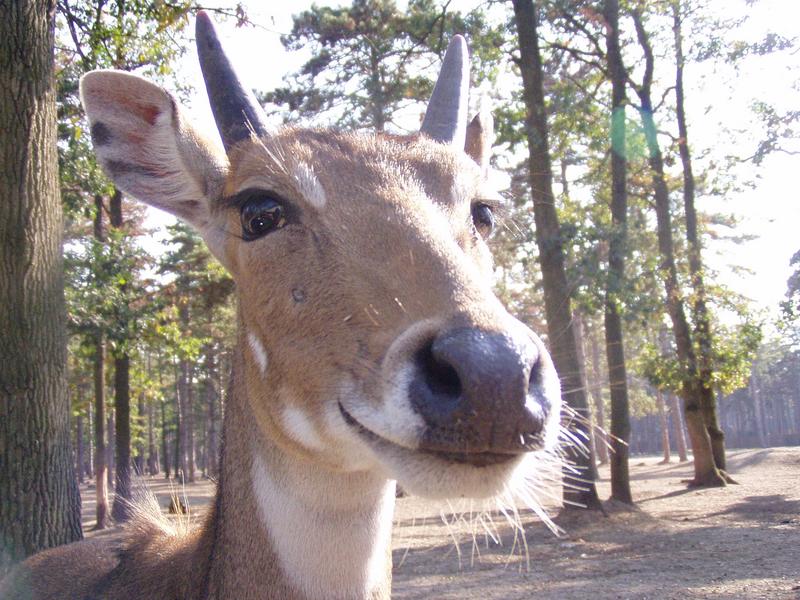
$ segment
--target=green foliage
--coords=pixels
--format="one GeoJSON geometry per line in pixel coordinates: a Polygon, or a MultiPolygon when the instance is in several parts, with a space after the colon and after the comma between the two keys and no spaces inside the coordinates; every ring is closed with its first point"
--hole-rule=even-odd
{"type": "MultiPolygon", "coordinates": [[[[453,33],[464,33],[471,39],[473,56],[484,65],[497,61],[503,31],[488,27],[482,12],[476,10],[464,16],[430,0],[411,0],[404,12],[391,0],[354,0],[351,5],[334,8],[315,5],[310,9],[295,16],[292,32],[281,39],[287,50],[310,50],[312,56],[297,73],[288,78],[286,85],[265,95],[264,100],[290,112],[281,111],[287,120],[307,119],[313,116],[316,122],[326,119],[344,127],[383,130],[388,126],[398,127],[396,116],[430,96],[432,89],[430,66],[435,56],[443,53],[453,33]]],[[[489,67],[477,70],[478,81],[494,74],[489,67]]]]}

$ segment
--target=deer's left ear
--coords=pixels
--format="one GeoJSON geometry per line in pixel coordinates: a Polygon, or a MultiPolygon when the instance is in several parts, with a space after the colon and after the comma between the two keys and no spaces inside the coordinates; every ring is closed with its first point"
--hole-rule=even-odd
{"type": "Polygon", "coordinates": [[[210,222],[212,202],[221,194],[228,168],[226,154],[198,133],[186,120],[173,97],[162,88],[140,77],[119,71],[92,71],[81,79],[81,99],[90,122],[93,145],[102,167],[118,187],[135,198],[171,213],[191,224],[202,232],[210,222]]]}
{"type": "Polygon", "coordinates": [[[478,113],[466,128],[465,151],[480,167],[484,180],[488,175],[489,163],[491,155],[491,149],[494,141],[493,118],[490,112],[485,109],[478,113]]]}

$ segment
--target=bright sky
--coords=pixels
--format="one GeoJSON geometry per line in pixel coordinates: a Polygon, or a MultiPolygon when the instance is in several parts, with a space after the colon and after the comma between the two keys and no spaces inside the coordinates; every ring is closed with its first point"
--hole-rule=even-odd
{"type": "MultiPolygon", "coordinates": [[[[775,154],[756,170],[748,164],[740,167],[744,178],[758,178],[753,189],[729,195],[723,199],[698,198],[699,211],[733,213],[741,218],[740,233],[756,235],[757,239],[738,245],[722,241],[711,242],[705,257],[710,266],[720,272],[724,282],[774,314],[785,293],[791,255],[800,249],[800,197],[796,178],[800,168],[800,156],[775,154]],[[751,275],[734,272],[728,265],[736,265],[752,271],[751,275]]],[[[709,160],[729,152],[746,153],[760,135],[757,124],[749,117],[749,105],[756,97],[773,103],[783,110],[800,109],[800,52],[792,56],[750,58],[737,72],[720,67],[690,67],[686,75],[690,134],[695,154],[711,149],[709,160]],[[746,129],[746,133],[733,137],[730,129],[746,129]]],[[[230,56],[247,84],[266,91],[280,84],[284,74],[294,71],[302,64],[303,55],[285,53],[278,36],[291,30],[291,14],[299,12],[312,3],[305,0],[289,3],[249,3],[248,17],[267,28],[235,28],[233,21],[217,25],[230,56]]],[[[800,3],[796,0],[761,0],[751,7],[743,0],[713,0],[710,5],[719,7],[720,16],[749,15],[741,35],[752,42],[771,30],[790,37],[800,35],[800,3]]],[[[194,85],[197,92],[188,108],[194,120],[209,132],[215,130],[194,52],[188,52],[180,68],[186,81],[194,85]]],[[[454,9],[468,10],[478,3],[474,0],[456,0],[449,5],[454,9]]],[[[163,216],[154,220],[164,223],[163,216]]]]}

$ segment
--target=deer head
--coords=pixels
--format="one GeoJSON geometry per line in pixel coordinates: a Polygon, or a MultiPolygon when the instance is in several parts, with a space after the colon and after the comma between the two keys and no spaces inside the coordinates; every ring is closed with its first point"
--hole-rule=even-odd
{"type": "Polygon", "coordinates": [[[500,492],[525,455],[554,445],[560,406],[559,382],[546,350],[533,332],[506,311],[492,291],[492,260],[485,241],[494,225],[492,196],[485,187],[491,140],[491,119],[481,114],[467,127],[468,57],[465,41],[457,35],[450,44],[419,135],[408,137],[293,128],[269,129],[258,103],[240,82],[221,48],[210,19],[202,12],[197,17],[197,43],[208,94],[225,150],[219,148],[193,128],[170,93],[135,75],[109,71],[90,72],[81,81],[81,94],[99,161],[117,186],[132,196],[192,223],[237,283],[243,373],[258,431],[290,456],[310,459],[334,471],[373,470],[399,480],[408,491],[435,497],[487,497],[500,492]]]}

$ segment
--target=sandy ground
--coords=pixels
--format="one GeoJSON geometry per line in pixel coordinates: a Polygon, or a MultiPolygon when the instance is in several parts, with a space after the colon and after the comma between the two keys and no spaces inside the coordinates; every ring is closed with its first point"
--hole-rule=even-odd
{"type": "MultiPolygon", "coordinates": [[[[688,490],[680,480],[690,478],[691,464],[659,464],[659,458],[634,458],[631,462],[633,492],[638,510],[628,512],[609,505],[609,517],[560,515],[556,520],[566,533],[556,538],[530,511],[521,513],[526,535],[516,537],[502,516],[495,516],[493,527],[475,523],[443,523],[439,507],[418,498],[403,498],[398,501],[393,540],[394,568],[393,599],[458,599],[503,600],[537,598],[554,599],[657,599],[710,598],[785,599],[800,600],[800,447],[730,451],[730,471],[741,484],[718,489],[688,490]],[[493,541],[486,531],[499,536],[500,543],[493,541]]],[[[208,503],[214,489],[208,481],[187,486],[186,495],[191,506],[200,511],[208,503]]],[[[159,478],[147,479],[163,507],[168,506],[171,486],[159,478]]],[[[82,485],[85,528],[93,525],[93,489],[82,485]]],[[[600,497],[609,496],[608,471],[601,468],[600,497]]]]}

